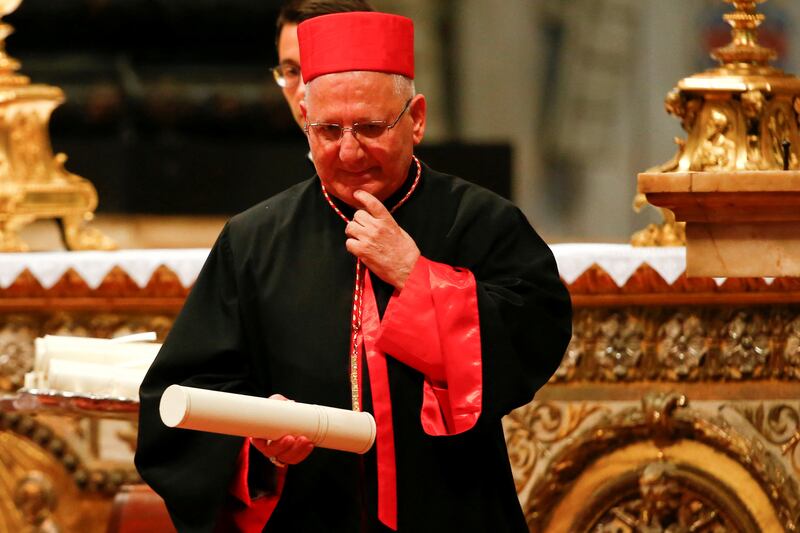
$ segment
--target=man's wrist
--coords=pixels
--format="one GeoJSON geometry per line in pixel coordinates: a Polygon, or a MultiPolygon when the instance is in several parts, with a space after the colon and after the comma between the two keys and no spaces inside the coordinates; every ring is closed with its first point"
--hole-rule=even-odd
{"type": "Polygon", "coordinates": [[[406,282],[413,271],[415,266],[421,255],[421,254],[416,247],[412,254],[410,254],[410,260],[406,263],[408,266],[402,270],[401,275],[394,285],[397,290],[401,292],[404,287],[406,282]]]}

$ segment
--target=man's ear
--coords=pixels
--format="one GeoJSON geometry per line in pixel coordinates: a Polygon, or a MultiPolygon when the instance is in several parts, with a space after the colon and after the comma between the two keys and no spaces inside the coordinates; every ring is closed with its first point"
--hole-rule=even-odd
{"type": "Polygon", "coordinates": [[[307,120],[307,108],[305,100],[304,99],[300,101],[299,105],[302,117],[304,122],[308,121],[307,120]]]}
{"type": "Polygon", "coordinates": [[[414,145],[418,145],[423,140],[426,123],[426,115],[427,105],[425,97],[421,94],[417,94],[412,100],[409,109],[409,113],[413,121],[413,139],[414,145]]]}

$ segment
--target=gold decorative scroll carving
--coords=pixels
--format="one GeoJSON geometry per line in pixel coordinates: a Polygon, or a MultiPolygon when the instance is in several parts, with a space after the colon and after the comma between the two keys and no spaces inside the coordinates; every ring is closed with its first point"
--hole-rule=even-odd
{"type": "Polygon", "coordinates": [[[772,532],[795,531],[798,526],[800,487],[777,453],[764,446],[756,436],[749,435],[723,417],[706,408],[689,408],[687,397],[678,393],[652,393],[644,396],[640,404],[620,409],[607,401],[600,404],[583,404],[577,417],[569,402],[535,402],[518,410],[505,428],[514,471],[535,470],[531,486],[520,494],[530,530],[558,533],[681,531],[772,532]],[[531,467],[529,445],[516,434],[520,431],[530,431],[537,444],[535,467],[531,467]],[[551,423],[547,427],[537,424],[543,412],[551,423]]]}
{"type": "Polygon", "coordinates": [[[139,477],[131,466],[124,467],[90,466],[76,449],[71,446],[66,438],[60,436],[50,425],[31,416],[0,411],[0,533],[72,531],[91,533],[105,533],[113,497],[123,484],[140,482],[139,477]]]}
{"type": "Polygon", "coordinates": [[[735,410],[751,424],[754,429],[770,443],[779,446],[783,456],[788,458],[795,474],[800,475],[800,403],[794,402],[761,402],[756,405],[746,405],[728,404],[723,407],[735,410]]]}

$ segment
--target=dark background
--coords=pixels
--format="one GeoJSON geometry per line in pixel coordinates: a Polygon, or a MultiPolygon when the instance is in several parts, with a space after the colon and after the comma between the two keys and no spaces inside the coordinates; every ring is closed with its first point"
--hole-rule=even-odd
{"type": "MultiPolygon", "coordinates": [[[[67,169],[94,182],[100,198],[99,212],[163,214],[233,214],[313,174],[305,155],[308,148],[267,68],[276,63],[274,23],[281,2],[256,0],[27,0],[5,20],[17,30],[7,41],[8,52],[22,62],[21,72],[36,82],[62,87],[68,100],[53,113],[50,130],[54,152],[65,152],[69,157],[67,169]]],[[[422,143],[416,154],[433,167],[465,177],[508,197],[510,193],[511,149],[507,144],[471,145],[452,140],[446,143],[422,143]]]]}

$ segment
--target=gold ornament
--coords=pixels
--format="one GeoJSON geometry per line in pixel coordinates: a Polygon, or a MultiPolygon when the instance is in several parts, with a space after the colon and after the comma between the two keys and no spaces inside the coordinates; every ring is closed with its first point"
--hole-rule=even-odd
{"type": "MultiPolygon", "coordinates": [[[[678,150],[675,156],[665,164],[649,169],[647,173],[759,171],[784,169],[783,142],[789,141],[791,148],[786,166],[793,171],[799,169],[800,137],[797,126],[800,115],[800,80],[768,64],[778,56],[775,50],[758,45],[758,28],[766,17],[756,11],[758,5],[767,0],[723,0],[736,10],[723,16],[732,29],[731,43],[713,51],[711,55],[721,63],[718,67],[683,79],[666,97],[665,106],[668,113],[678,118],[687,134],[687,139],[676,139],[678,150]]],[[[653,224],[631,236],[631,244],[635,246],[663,246],[686,245],[685,222],[676,222],[674,213],[661,207],[664,222],[659,225],[653,224]]],[[[633,202],[637,212],[648,202],[640,191],[633,202]]]]}
{"type": "MultiPolygon", "coordinates": [[[[48,130],[48,123],[52,111],[64,101],[64,94],[59,88],[45,85],[31,84],[28,78],[17,73],[20,63],[5,53],[5,38],[13,32],[12,26],[0,21],[0,251],[26,251],[28,247],[19,236],[20,229],[36,219],[59,218],[65,244],[71,250],[99,249],[106,250],[115,248],[113,241],[94,228],[87,227],[86,223],[92,220],[97,203],[96,189],[89,181],[67,171],[64,167],[67,157],[63,154],[53,155],[48,130]]],[[[22,0],[0,0],[0,18],[14,11],[22,0]]]]}

